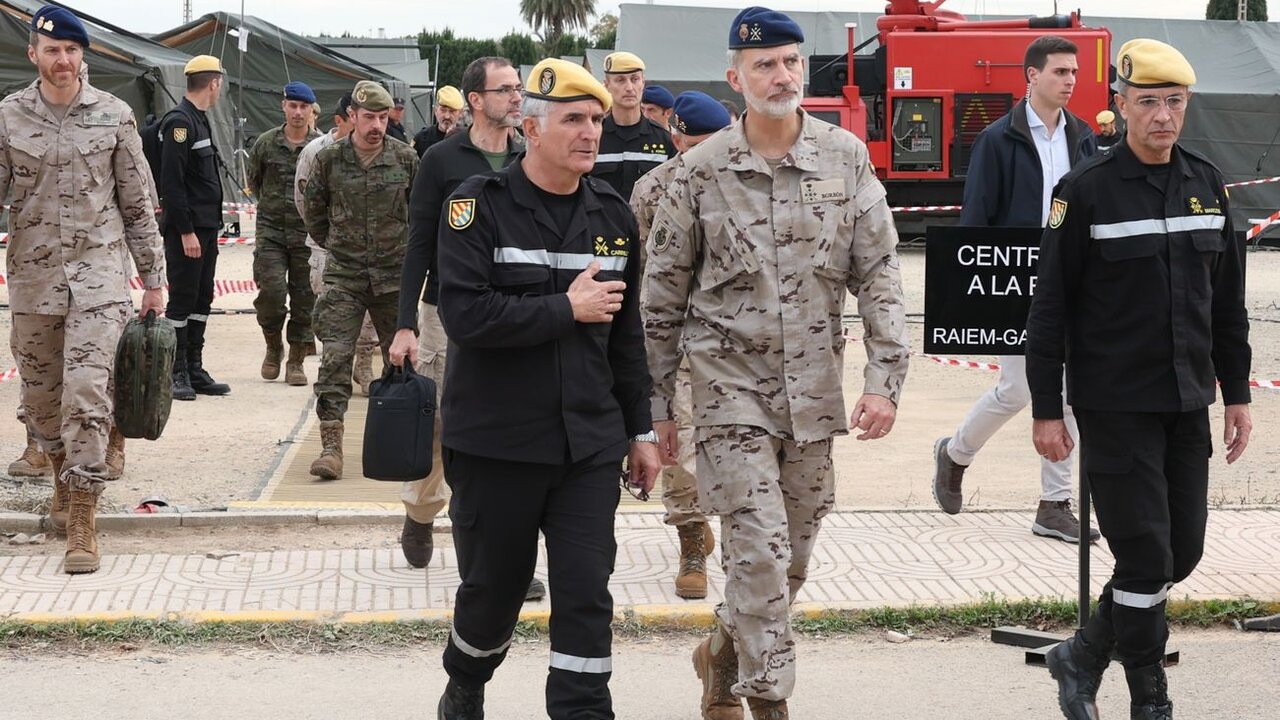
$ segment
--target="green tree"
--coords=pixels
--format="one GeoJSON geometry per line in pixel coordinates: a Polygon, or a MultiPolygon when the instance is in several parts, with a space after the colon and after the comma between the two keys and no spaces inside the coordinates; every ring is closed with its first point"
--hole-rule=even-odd
{"type": "Polygon", "coordinates": [[[538,46],[534,39],[528,34],[511,32],[499,41],[500,54],[511,61],[514,66],[518,68],[522,65],[534,65],[541,59],[538,46]]]}
{"type": "Polygon", "coordinates": [[[578,56],[583,56],[587,48],[592,47],[591,42],[586,36],[582,36],[571,34],[562,35],[557,46],[554,50],[547,53],[547,57],[578,56]]]}
{"type": "Polygon", "coordinates": [[[609,49],[614,49],[616,44],[618,25],[618,17],[613,13],[605,13],[592,27],[589,34],[594,48],[609,49]]]}
{"type": "Polygon", "coordinates": [[[418,41],[421,57],[430,60],[435,58],[435,46],[440,45],[438,68],[432,68],[437,74],[440,85],[460,86],[463,71],[470,62],[478,57],[500,55],[499,44],[495,40],[456,37],[451,27],[440,31],[423,31],[418,34],[418,41]]]}
{"type": "Polygon", "coordinates": [[[562,47],[561,41],[566,33],[576,28],[587,29],[590,16],[594,14],[595,0],[521,0],[520,7],[521,15],[540,38],[547,55],[556,56],[563,54],[551,50],[562,47]]]}
{"type": "MultiPolygon", "coordinates": [[[[1206,9],[1206,20],[1238,20],[1238,0],[1209,0],[1206,9]]],[[[1266,0],[1247,0],[1247,21],[1267,21],[1268,17],[1266,5],[1266,0]]]]}

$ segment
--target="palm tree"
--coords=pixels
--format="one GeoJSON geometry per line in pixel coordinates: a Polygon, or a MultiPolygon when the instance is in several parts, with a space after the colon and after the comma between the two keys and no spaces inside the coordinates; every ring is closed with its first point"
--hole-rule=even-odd
{"type": "Polygon", "coordinates": [[[594,14],[595,0],[521,0],[520,8],[522,17],[538,34],[542,41],[544,53],[552,53],[559,45],[560,40],[566,32],[575,28],[587,28],[589,17],[594,14]]]}

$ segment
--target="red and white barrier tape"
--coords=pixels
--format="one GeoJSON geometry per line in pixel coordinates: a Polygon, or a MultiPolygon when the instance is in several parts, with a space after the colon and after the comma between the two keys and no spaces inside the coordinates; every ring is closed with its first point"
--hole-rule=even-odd
{"type": "Polygon", "coordinates": [[[221,203],[223,208],[239,210],[244,210],[252,212],[256,211],[256,203],[246,203],[225,202],[221,203]]]}
{"type": "Polygon", "coordinates": [[[1255,180],[1238,182],[1225,184],[1224,187],[1229,188],[1264,184],[1280,182],[1280,176],[1266,178],[1255,180]]]}
{"type": "Polygon", "coordinates": [[[931,206],[911,206],[891,207],[890,211],[894,213],[913,213],[930,212],[959,211],[963,207],[960,205],[935,205],[931,206]]]}
{"type": "MultiPolygon", "coordinates": [[[[994,363],[983,363],[964,360],[960,360],[925,354],[919,354],[918,356],[946,366],[995,371],[1000,371],[1001,365],[994,363]]],[[[1280,389],[1280,380],[1250,379],[1248,385],[1253,388],[1280,389]]]]}
{"type": "Polygon", "coordinates": [[[6,382],[10,380],[14,379],[18,377],[18,372],[17,368],[12,368],[0,374],[0,383],[6,382]]]}
{"type": "Polygon", "coordinates": [[[219,245],[241,245],[254,244],[255,240],[253,237],[221,237],[217,240],[219,245]]]}
{"type": "Polygon", "coordinates": [[[1274,224],[1280,223],[1280,211],[1277,211],[1263,220],[1260,224],[1255,225],[1246,232],[1246,241],[1252,240],[1264,231],[1265,229],[1274,224]]]}

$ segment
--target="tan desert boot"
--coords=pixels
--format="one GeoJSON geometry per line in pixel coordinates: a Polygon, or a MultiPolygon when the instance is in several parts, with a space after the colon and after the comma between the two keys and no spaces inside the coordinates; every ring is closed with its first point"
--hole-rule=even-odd
{"type": "Polygon", "coordinates": [[[279,333],[272,334],[263,332],[266,343],[266,353],[260,369],[261,377],[265,380],[274,380],[279,377],[284,350],[282,341],[279,333]]]}
{"type": "Polygon", "coordinates": [[[48,457],[40,448],[33,435],[28,429],[27,436],[27,445],[22,455],[8,466],[8,474],[12,477],[47,477],[51,475],[51,465],[48,457]]]}
{"type": "Polygon", "coordinates": [[[741,699],[731,693],[731,689],[738,681],[738,661],[733,642],[718,629],[713,635],[698,645],[693,652],[693,662],[696,673],[702,684],[701,710],[703,720],[743,720],[744,716],[741,699]],[[722,643],[718,653],[713,654],[711,647],[716,635],[720,635],[722,643]]]}
{"type": "Polygon", "coordinates": [[[66,532],[69,503],[69,489],[66,481],[61,478],[61,471],[65,461],[65,455],[54,454],[49,456],[53,478],[54,491],[49,510],[49,516],[50,524],[56,536],[64,536],[66,532]]]}
{"type": "Polygon", "coordinates": [[[118,479],[122,476],[125,464],[125,438],[114,424],[111,429],[105,455],[105,463],[107,467],[107,474],[110,479],[118,479]]]}
{"type": "Polygon", "coordinates": [[[746,700],[754,720],[789,720],[786,700],[767,700],[751,697],[746,700]]]}
{"type": "Polygon", "coordinates": [[[709,529],[706,523],[699,522],[677,526],[680,542],[680,558],[679,571],[675,581],[675,591],[677,596],[686,599],[704,599],[707,594],[706,546],[705,539],[709,529]]]}
{"type": "Polygon", "coordinates": [[[69,511],[67,525],[67,549],[64,561],[64,572],[71,574],[91,573],[99,570],[99,555],[96,537],[96,507],[98,495],[91,491],[73,489],[69,493],[69,511]]]}
{"type": "Polygon", "coordinates": [[[341,420],[335,421],[321,421],[322,453],[310,466],[310,474],[321,479],[330,480],[338,479],[342,476],[343,464],[343,442],[344,424],[341,420]]]}
{"type": "Polygon", "coordinates": [[[306,355],[306,350],[304,345],[300,344],[290,344],[285,377],[287,384],[291,386],[304,386],[308,384],[308,380],[303,368],[303,361],[306,355]]]}

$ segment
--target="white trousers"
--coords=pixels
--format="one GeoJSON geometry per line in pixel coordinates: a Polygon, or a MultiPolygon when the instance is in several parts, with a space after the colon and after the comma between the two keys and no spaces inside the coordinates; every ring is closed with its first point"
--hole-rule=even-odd
{"type": "MultiPolygon", "coordinates": [[[[970,465],[979,451],[1004,424],[1030,404],[1031,396],[1026,373],[1026,364],[1024,356],[1000,356],[998,360],[1001,368],[998,384],[988,391],[975,403],[951,438],[948,447],[948,454],[953,461],[962,465],[970,465]]],[[[1042,500],[1049,501],[1071,500],[1073,493],[1072,468],[1076,455],[1075,449],[1064,461],[1055,463],[1041,457],[1042,500]]],[[[1077,448],[1079,435],[1074,415],[1064,396],[1064,420],[1077,448]]]]}

